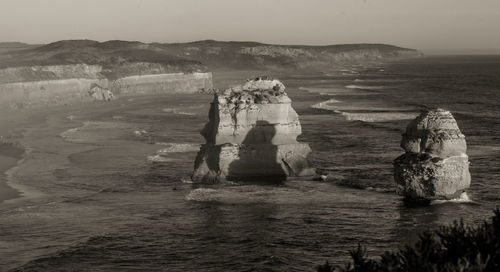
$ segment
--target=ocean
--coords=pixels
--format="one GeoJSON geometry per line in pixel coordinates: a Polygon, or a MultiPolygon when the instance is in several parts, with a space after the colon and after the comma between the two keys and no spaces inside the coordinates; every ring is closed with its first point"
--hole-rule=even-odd
{"type": "MultiPolygon", "coordinates": [[[[205,141],[198,133],[206,122],[211,95],[174,95],[129,97],[110,102],[95,103],[22,113],[28,116],[17,141],[27,150],[23,160],[7,172],[8,184],[23,193],[23,197],[7,200],[0,204],[0,271],[312,271],[327,260],[334,265],[342,265],[349,261],[349,251],[362,244],[372,257],[415,241],[421,231],[449,224],[460,219],[469,224],[476,224],[493,216],[493,210],[500,202],[500,56],[433,56],[382,64],[346,66],[328,74],[275,74],[285,85],[301,121],[303,133],[298,140],[310,143],[313,152],[309,158],[320,174],[328,174],[328,181],[294,180],[281,184],[246,183],[227,185],[196,185],[189,182],[198,147],[205,141]],[[398,146],[405,127],[421,110],[429,107],[440,107],[451,111],[467,140],[472,184],[468,192],[469,199],[435,202],[428,206],[406,207],[395,193],[392,161],[404,151],[398,146]]],[[[230,73],[214,72],[215,87],[224,88],[258,72],[230,73]]]]}

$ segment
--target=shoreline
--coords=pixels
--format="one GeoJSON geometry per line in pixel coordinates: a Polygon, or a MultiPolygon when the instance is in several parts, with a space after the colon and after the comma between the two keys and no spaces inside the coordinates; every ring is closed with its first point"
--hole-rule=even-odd
{"type": "Polygon", "coordinates": [[[23,194],[21,191],[17,190],[9,185],[8,182],[9,170],[17,166],[20,161],[24,159],[25,152],[25,148],[15,143],[4,142],[0,142],[0,173],[1,171],[0,180],[0,204],[4,203],[5,201],[21,197],[23,194]]]}

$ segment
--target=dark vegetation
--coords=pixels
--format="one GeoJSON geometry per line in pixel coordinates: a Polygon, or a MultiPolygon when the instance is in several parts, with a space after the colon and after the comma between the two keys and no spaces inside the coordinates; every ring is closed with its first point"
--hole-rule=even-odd
{"type": "Polygon", "coordinates": [[[415,246],[407,246],[394,252],[386,252],[378,259],[367,258],[366,250],[360,246],[356,249],[351,251],[352,262],[343,267],[334,267],[327,262],[317,267],[318,272],[348,271],[357,272],[382,271],[461,271],[500,271],[500,211],[497,207],[490,222],[485,222],[481,225],[475,226],[465,226],[463,221],[457,222],[450,226],[445,226],[433,231],[427,231],[421,234],[415,246]]]}

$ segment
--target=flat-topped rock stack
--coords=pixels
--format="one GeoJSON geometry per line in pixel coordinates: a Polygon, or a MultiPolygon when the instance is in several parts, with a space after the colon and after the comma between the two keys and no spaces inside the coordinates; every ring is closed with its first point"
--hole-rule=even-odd
{"type": "Polygon", "coordinates": [[[221,93],[215,94],[209,113],[209,121],[201,132],[206,140],[205,144],[201,147],[195,162],[194,172],[192,178],[194,182],[217,182],[229,180],[234,181],[250,180],[255,181],[269,180],[274,181],[282,181],[291,176],[311,176],[315,174],[314,169],[309,167],[307,157],[311,150],[307,144],[297,142],[297,137],[302,133],[298,115],[292,107],[290,99],[285,91],[285,86],[278,80],[265,77],[260,77],[228,89],[221,93]]]}
{"type": "Polygon", "coordinates": [[[401,141],[401,146],[406,152],[394,161],[394,175],[397,186],[397,193],[403,196],[410,201],[427,201],[442,198],[447,199],[459,197],[470,185],[471,180],[469,170],[469,162],[466,153],[466,144],[465,137],[461,132],[456,121],[450,112],[442,109],[424,110],[417,118],[409,123],[401,141]]]}

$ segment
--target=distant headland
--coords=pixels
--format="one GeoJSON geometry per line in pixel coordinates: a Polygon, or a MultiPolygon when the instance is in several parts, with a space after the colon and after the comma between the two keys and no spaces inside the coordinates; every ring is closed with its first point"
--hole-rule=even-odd
{"type": "Polygon", "coordinates": [[[49,105],[70,103],[104,96],[94,95],[96,85],[117,96],[139,94],[181,92],[192,93],[213,88],[211,71],[236,71],[241,70],[323,72],[353,64],[368,64],[422,56],[418,50],[383,44],[349,44],[318,46],[292,45],[275,45],[252,42],[228,42],[207,40],[185,43],[146,43],[116,40],[101,42],[90,40],[64,40],[44,45],[33,45],[15,42],[0,43],[0,89],[4,92],[0,102],[8,108],[20,108],[31,107],[37,104],[49,105]]]}

